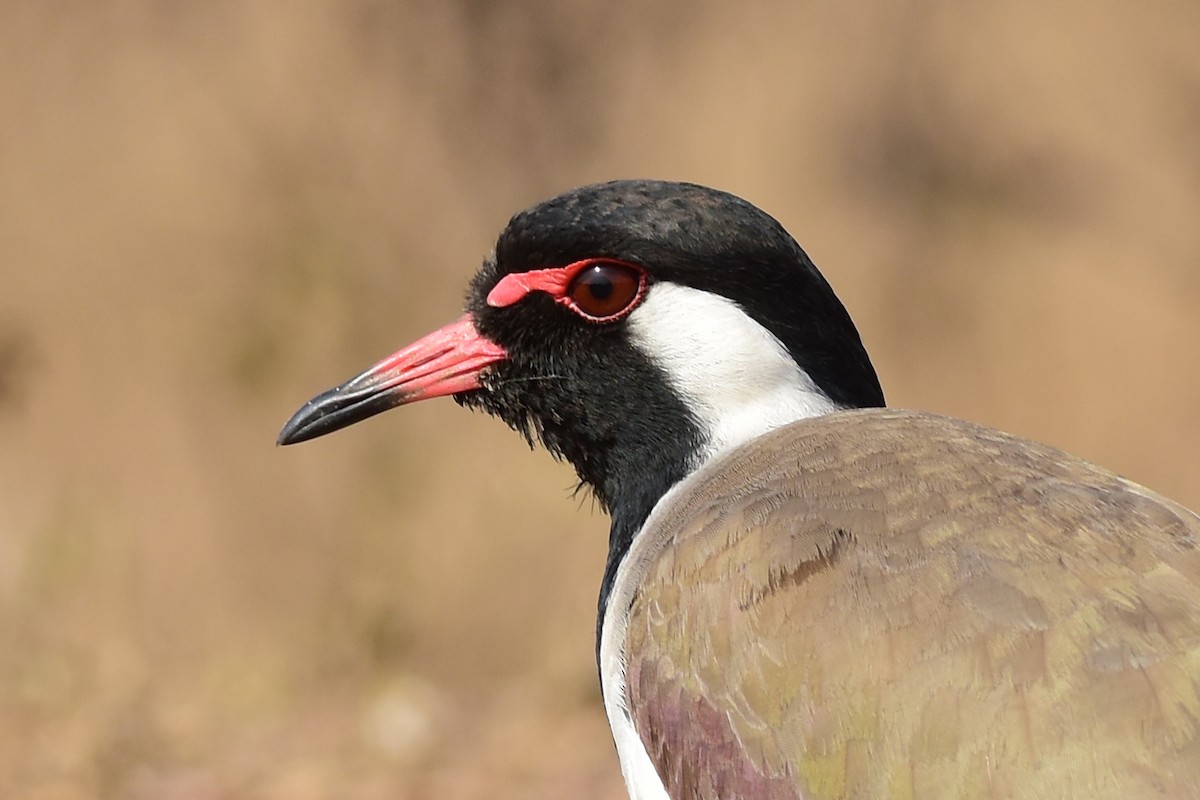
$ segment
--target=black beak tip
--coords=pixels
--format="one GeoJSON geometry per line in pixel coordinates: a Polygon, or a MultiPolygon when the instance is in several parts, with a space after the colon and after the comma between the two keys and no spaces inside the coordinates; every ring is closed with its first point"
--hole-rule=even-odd
{"type": "Polygon", "coordinates": [[[324,415],[312,413],[314,404],[310,401],[296,411],[283,427],[276,440],[276,446],[285,446],[295,444],[315,438],[322,432],[319,422],[324,415]]]}
{"type": "Polygon", "coordinates": [[[361,376],[342,385],[329,390],[311,399],[295,412],[283,427],[276,441],[277,446],[293,445],[328,434],[405,403],[410,396],[373,380],[364,380],[361,376]]]}
{"type": "Polygon", "coordinates": [[[346,390],[352,381],[324,392],[307,401],[290,417],[281,430],[276,441],[277,446],[286,446],[310,440],[332,432],[353,423],[361,418],[355,411],[361,409],[363,405],[361,394],[346,390]]]}

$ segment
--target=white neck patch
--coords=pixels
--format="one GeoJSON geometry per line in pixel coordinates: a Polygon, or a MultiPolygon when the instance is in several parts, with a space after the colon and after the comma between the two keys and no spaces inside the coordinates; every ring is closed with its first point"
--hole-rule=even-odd
{"type": "Polygon", "coordinates": [[[771,430],[794,421],[830,413],[839,408],[796,363],[781,342],[732,301],[720,295],[672,283],[653,283],[642,303],[629,315],[628,324],[633,345],[660,367],[700,423],[706,442],[698,462],[703,463],[719,452],[751,440],[771,430]]]}

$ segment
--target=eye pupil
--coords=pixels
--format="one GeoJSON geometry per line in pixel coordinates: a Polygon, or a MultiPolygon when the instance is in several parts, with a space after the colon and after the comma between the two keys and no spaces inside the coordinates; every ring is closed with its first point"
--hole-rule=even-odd
{"type": "Polygon", "coordinates": [[[568,294],[574,309],[583,316],[592,321],[606,322],[618,319],[632,307],[641,296],[645,280],[643,271],[633,266],[614,262],[600,262],[591,264],[578,273],[571,283],[568,294]]]}
{"type": "Polygon", "coordinates": [[[587,283],[587,288],[596,300],[604,301],[610,298],[616,289],[611,282],[601,275],[597,275],[592,277],[587,283]]]}

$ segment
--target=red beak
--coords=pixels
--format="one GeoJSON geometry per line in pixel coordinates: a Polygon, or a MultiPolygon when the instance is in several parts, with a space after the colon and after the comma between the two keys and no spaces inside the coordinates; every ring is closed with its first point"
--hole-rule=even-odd
{"type": "Polygon", "coordinates": [[[487,367],[508,357],[503,348],[480,335],[469,314],[451,324],[439,329],[374,365],[356,377],[311,399],[300,408],[284,426],[276,443],[282,445],[294,444],[335,431],[395,407],[425,399],[480,389],[480,374],[487,367]]]}

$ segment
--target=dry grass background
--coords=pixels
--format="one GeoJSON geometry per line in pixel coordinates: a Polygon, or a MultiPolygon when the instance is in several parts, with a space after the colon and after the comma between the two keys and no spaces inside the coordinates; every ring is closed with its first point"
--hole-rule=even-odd
{"type": "Polygon", "coordinates": [[[779,217],[821,265],[858,320],[893,404],[955,413],[1064,446],[1193,506],[1200,506],[1200,6],[1191,0],[946,3],[498,2],[494,0],[214,2],[14,0],[0,12],[0,798],[54,798],[621,798],[620,781],[596,691],[591,634],[606,520],[567,498],[572,475],[495,423],[444,402],[411,408],[299,448],[273,448],[275,431],[301,401],[456,314],[463,286],[511,212],[574,184],[627,175],[706,181],[746,196],[779,217]]]}

